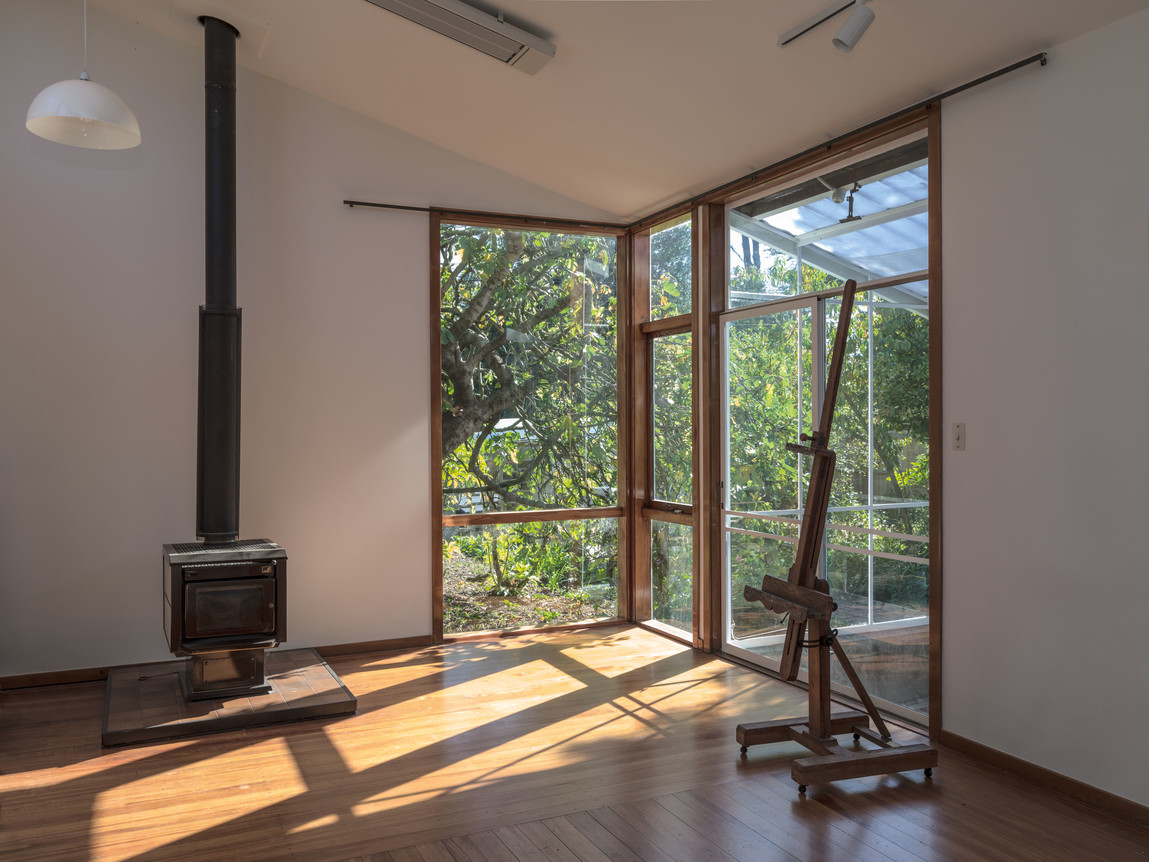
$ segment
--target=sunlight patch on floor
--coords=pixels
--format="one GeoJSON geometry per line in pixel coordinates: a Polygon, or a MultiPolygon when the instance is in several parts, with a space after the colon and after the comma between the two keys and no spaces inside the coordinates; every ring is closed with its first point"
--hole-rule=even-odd
{"type": "MultiPolygon", "coordinates": [[[[562,655],[579,662],[608,678],[633,671],[634,667],[631,662],[619,660],[628,650],[640,648],[633,633],[628,631],[613,634],[591,643],[583,642],[560,651],[562,655]]],[[[665,638],[652,649],[651,639],[643,638],[641,642],[642,655],[649,661],[653,662],[689,651],[690,647],[665,638]]]]}
{"type": "Polygon", "coordinates": [[[329,814],[303,824],[298,825],[286,830],[286,834],[299,834],[314,829],[337,825],[339,821],[339,816],[335,814],[329,814]]]}
{"type": "MultiPolygon", "coordinates": [[[[513,737],[513,732],[500,730],[518,714],[587,687],[582,682],[542,660],[534,660],[512,668],[450,684],[449,675],[444,674],[444,686],[441,690],[377,711],[372,721],[386,720],[389,708],[404,721],[396,725],[395,732],[375,744],[341,749],[341,753],[352,773],[359,773],[400,757],[451,760],[451,756],[436,754],[435,745],[448,745],[464,747],[473,737],[475,748],[489,752],[492,738],[496,739],[503,733],[513,737]],[[411,715],[415,712],[436,717],[434,722],[411,722],[411,715]]],[[[453,766],[454,762],[442,762],[442,768],[453,766]]]]}
{"type": "Polygon", "coordinates": [[[101,847],[101,859],[124,860],[255,812],[304,792],[307,788],[295,766],[291,750],[283,739],[277,738],[182,765],[178,768],[128,781],[96,795],[93,801],[91,837],[93,846],[101,847]],[[130,852],[116,849],[122,843],[130,842],[130,852]],[[141,847],[142,836],[147,836],[147,847],[141,847]],[[183,808],[189,809],[189,816],[180,816],[183,808]]]}
{"type": "MultiPolygon", "coordinates": [[[[546,662],[536,661],[439,692],[427,705],[437,713],[451,712],[435,744],[425,738],[408,739],[413,749],[392,742],[392,756],[426,757],[428,770],[412,780],[360,801],[353,809],[356,816],[373,814],[440,797],[497,788],[512,779],[531,787],[531,776],[541,776],[537,792],[556,792],[555,777],[601,757],[611,741],[627,744],[637,738],[664,738],[689,726],[699,710],[698,689],[725,685],[724,665],[694,667],[628,694],[563,717],[560,707],[553,721],[539,715],[531,722],[515,719],[515,714],[536,706],[545,711],[548,703],[584,687],[577,680],[546,662]],[[433,705],[441,697],[453,697],[451,705],[433,705]],[[455,737],[448,733],[448,726],[456,729],[455,737]],[[515,709],[507,709],[507,698],[515,709]]],[[[356,760],[356,752],[344,752],[345,759],[356,760]]]]}

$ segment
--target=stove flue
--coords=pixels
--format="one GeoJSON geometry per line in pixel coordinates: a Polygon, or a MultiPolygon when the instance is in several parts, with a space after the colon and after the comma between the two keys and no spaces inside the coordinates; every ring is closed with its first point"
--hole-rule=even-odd
{"type": "Polygon", "coordinates": [[[199,384],[198,388],[196,533],[202,542],[163,545],[164,626],[169,648],[178,656],[190,656],[183,678],[185,695],[192,700],[251,694],[269,690],[264,669],[265,650],[286,640],[286,553],[282,546],[264,539],[238,541],[239,485],[241,309],[236,303],[236,29],[223,20],[207,16],[200,18],[205,30],[205,304],[199,309],[199,384]]]}

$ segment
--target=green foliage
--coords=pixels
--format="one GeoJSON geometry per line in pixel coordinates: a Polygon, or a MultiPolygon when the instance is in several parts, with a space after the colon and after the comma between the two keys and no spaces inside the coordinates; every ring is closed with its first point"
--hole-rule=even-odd
{"type": "Polygon", "coordinates": [[[692,632],[693,626],[693,551],[692,530],[688,527],[662,522],[653,522],[652,526],[651,565],[652,597],[652,618],[692,632]]]}
{"type": "Polygon", "coordinates": [[[531,522],[484,527],[447,528],[443,546],[445,559],[457,555],[479,563],[485,593],[492,596],[557,595],[576,598],[588,588],[613,594],[617,575],[617,523],[612,519],[595,520],[531,522]]]}
{"type": "MultiPolygon", "coordinates": [[[[441,235],[441,329],[444,510],[460,512],[606,506],[618,503],[617,348],[614,239],[445,225],[441,235]]],[[[921,610],[928,605],[928,546],[908,537],[928,535],[928,491],[928,319],[864,294],[853,317],[832,439],[839,463],[831,501],[830,522],[864,528],[865,532],[832,531],[831,543],[875,551],[879,557],[834,550],[828,558],[836,595],[871,599],[886,605],[921,610]]],[[[784,448],[810,429],[812,322],[808,313],[787,312],[735,322],[725,329],[729,374],[729,509],[798,518],[809,466],[784,448]]],[[[538,595],[592,603],[614,595],[618,564],[616,523],[606,521],[515,524],[450,531],[444,550],[480,566],[483,592],[510,603],[538,595]]],[[[692,503],[692,385],[690,336],[655,338],[653,407],[656,497],[692,503]]],[[[732,271],[731,290],[743,302],[832,288],[842,281],[806,265],[799,276],[793,258],[747,240],[732,271]]],[[[795,538],[797,527],[750,516],[737,522],[757,535],[730,533],[728,556],[733,596],[767,574],[784,577],[793,561],[794,544],[765,533],[795,538]]],[[[690,534],[657,528],[651,541],[654,617],[688,625],[691,598],[690,534]]],[[[652,317],[665,317],[691,310],[690,224],[684,222],[651,237],[652,317]]],[[[759,631],[777,624],[776,616],[736,604],[735,633],[759,631]]],[[[825,329],[832,340],[838,310],[830,304],[825,329]]],[[[854,620],[857,611],[844,601],[839,622],[854,620]]]]}
{"type": "Polygon", "coordinates": [[[692,386],[692,354],[690,333],[665,336],[654,339],[653,352],[654,494],[656,498],[670,502],[692,503],[693,495],[692,451],[693,447],[692,420],[693,403],[692,386]]]}
{"type": "Polygon", "coordinates": [[[652,233],[650,240],[650,291],[651,319],[657,319],[690,313],[692,309],[692,227],[689,216],[678,224],[652,233]]]}
{"type": "Polygon", "coordinates": [[[442,463],[445,511],[512,510],[614,505],[617,499],[616,241],[612,238],[444,225],[441,234],[442,463]]]}
{"type": "MultiPolygon", "coordinates": [[[[869,614],[871,565],[876,620],[886,613],[896,617],[928,608],[928,546],[908,536],[928,536],[928,506],[883,505],[929,502],[928,438],[928,318],[874,296],[860,295],[853,315],[830,444],[837,454],[837,471],[831,494],[830,522],[864,528],[867,532],[831,530],[830,543],[876,552],[879,556],[829,550],[831,585],[842,606],[834,624],[864,622],[856,613],[869,614]],[[870,457],[875,481],[870,509],[870,457]],[[884,557],[923,558],[920,563],[884,557]],[[869,530],[900,534],[896,536],[873,535],[869,530]],[[850,604],[859,599],[861,611],[850,604]]],[[[807,313],[785,312],[732,323],[725,331],[729,365],[729,508],[736,511],[770,513],[798,519],[809,467],[784,447],[811,429],[810,401],[812,323],[807,313]]],[[[732,595],[738,596],[744,584],[759,585],[764,575],[784,577],[793,561],[794,544],[763,535],[730,534],[729,557],[732,595]]],[[[735,266],[731,290],[747,295],[777,296],[797,293],[797,280],[793,257],[763,253],[761,266],[735,266]]],[[[772,616],[736,602],[735,637],[770,629],[772,616]]],[[[755,532],[796,537],[797,530],[773,520],[747,518],[733,524],[755,532]]],[[[842,282],[808,266],[803,270],[802,291],[824,290],[842,282]]],[[[827,351],[837,324],[838,304],[827,304],[827,351]]]]}

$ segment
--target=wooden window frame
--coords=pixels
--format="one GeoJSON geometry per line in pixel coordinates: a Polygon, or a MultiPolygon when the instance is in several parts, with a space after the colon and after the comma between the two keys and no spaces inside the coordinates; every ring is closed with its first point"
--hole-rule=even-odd
{"type": "MultiPolygon", "coordinates": [[[[715,394],[721,392],[722,380],[718,315],[726,311],[727,243],[726,204],[769,187],[776,187],[822,165],[846,160],[914,132],[925,131],[929,164],[928,276],[930,285],[929,358],[930,449],[938,456],[930,458],[930,564],[928,693],[928,729],[931,738],[937,739],[941,732],[942,603],[943,581],[942,527],[942,296],[940,103],[921,106],[720,187],[695,199],[704,215],[705,235],[701,245],[707,258],[700,287],[706,296],[707,320],[700,343],[703,365],[699,379],[710,389],[701,396],[713,404],[715,394]]],[[[706,439],[700,442],[711,479],[706,489],[706,538],[701,544],[706,570],[701,576],[710,604],[708,650],[722,653],[723,592],[721,508],[722,444],[721,412],[716,405],[707,412],[706,439]]],[[[664,217],[659,214],[651,218],[656,223],[664,217]]]]}
{"type": "MultiPolygon", "coordinates": [[[[728,232],[725,209],[727,203],[763,187],[777,185],[825,163],[844,160],[920,129],[926,130],[929,163],[930,401],[930,448],[942,453],[942,299],[940,103],[924,104],[747,175],[628,225],[439,209],[431,210],[430,226],[432,418],[439,414],[439,233],[444,221],[493,228],[548,230],[617,236],[619,240],[618,272],[619,506],[608,509],[496,513],[473,516],[465,523],[500,523],[592,517],[619,517],[619,618],[641,624],[650,614],[650,518],[693,526],[694,543],[694,608],[693,647],[721,654],[723,616],[721,531],[722,420],[715,397],[723,390],[718,316],[725,311],[728,232]],[[652,499],[653,457],[653,418],[647,382],[652,369],[652,338],[689,331],[692,335],[694,502],[690,507],[652,499]],[[650,229],[690,213],[694,252],[691,314],[655,321],[650,320],[650,229]]],[[[943,582],[942,457],[930,460],[930,578],[929,733],[934,740],[941,734],[942,602],[943,582]]],[[[431,472],[433,541],[432,639],[442,643],[442,528],[465,517],[443,515],[440,456],[441,426],[432,421],[431,472]]]]}
{"type": "Polygon", "coordinates": [[[626,332],[629,327],[627,294],[631,280],[626,228],[616,225],[432,208],[429,215],[430,311],[430,405],[431,409],[430,464],[432,544],[432,584],[431,641],[437,644],[454,639],[443,631],[443,527],[448,526],[481,525],[580,520],[618,519],[618,620],[632,619],[630,598],[632,577],[628,564],[632,543],[628,499],[630,412],[622,408],[629,396],[629,376],[626,372],[626,332]],[[438,418],[442,410],[440,341],[441,321],[440,243],[442,224],[455,224],[494,229],[548,231],[599,236],[614,236],[617,242],[616,284],[617,308],[616,365],[618,401],[618,503],[611,507],[495,512],[466,515],[448,515],[443,512],[442,458],[442,425],[438,418]]]}

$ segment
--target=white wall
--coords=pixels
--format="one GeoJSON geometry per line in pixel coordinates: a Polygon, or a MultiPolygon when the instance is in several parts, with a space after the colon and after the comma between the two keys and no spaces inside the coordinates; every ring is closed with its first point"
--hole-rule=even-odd
{"type": "Polygon", "coordinates": [[[1144,445],[1149,417],[1149,89],[1149,11],[1051,49],[1047,68],[1030,67],[946,103],[943,111],[944,423],[967,423],[967,451],[944,453],[944,725],[947,730],[1142,804],[1149,804],[1149,736],[1144,731],[1149,705],[1149,573],[1146,531],[1149,461],[1144,445]]]}
{"type": "MultiPolygon", "coordinates": [[[[161,620],[161,544],[194,540],[197,306],[203,301],[203,53],[91,8],[89,74],[125,97],[140,118],[144,143],[135,151],[91,152],[42,141],[22,128],[26,108],[39,88],[79,73],[81,54],[79,5],[51,0],[4,0],[0,13],[0,676],[166,659],[161,620]]],[[[279,540],[290,554],[289,644],[300,646],[417,636],[430,633],[429,366],[429,241],[426,215],[344,208],[342,199],[354,198],[587,218],[606,216],[284,86],[239,69],[239,304],[244,308],[241,536],[279,540]]]]}

